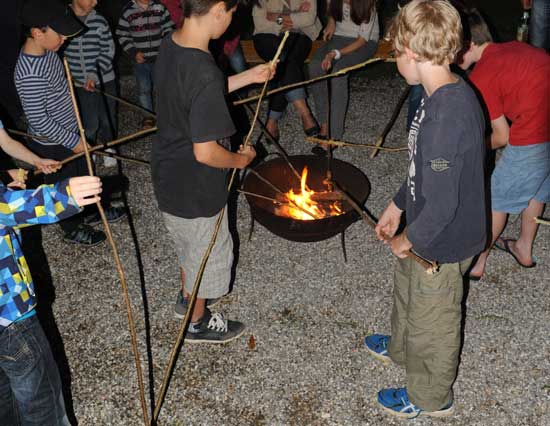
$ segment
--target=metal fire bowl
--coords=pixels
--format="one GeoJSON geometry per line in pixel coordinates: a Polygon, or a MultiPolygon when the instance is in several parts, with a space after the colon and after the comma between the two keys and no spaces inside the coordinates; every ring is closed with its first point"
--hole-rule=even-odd
{"type": "MultiPolygon", "coordinates": [[[[298,220],[276,215],[274,211],[275,206],[273,202],[249,195],[245,195],[250,206],[252,217],[274,234],[286,239],[299,242],[311,242],[324,240],[341,233],[360,217],[347,202],[343,201],[344,213],[340,215],[322,219],[310,220],[298,220]]],[[[360,205],[364,204],[370,192],[370,184],[366,176],[357,168],[351,164],[334,158],[331,164],[333,179],[344,190],[360,205]]],[[[292,189],[296,192],[300,190],[300,182],[283,158],[277,158],[264,162],[253,169],[284,193],[292,189]]],[[[326,191],[327,187],[322,183],[326,176],[327,166],[327,159],[322,157],[307,155],[289,156],[291,162],[300,175],[305,165],[308,167],[307,183],[310,189],[317,191],[326,191]]],[[[243,190],[249,192],[276,199],[277,192],[252,173],[248,173],[243,184],[243,190]]]]}

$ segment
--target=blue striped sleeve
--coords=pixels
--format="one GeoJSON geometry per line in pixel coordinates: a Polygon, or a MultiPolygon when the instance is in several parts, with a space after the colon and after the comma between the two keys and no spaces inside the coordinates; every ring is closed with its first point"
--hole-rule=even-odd
{"type": "Polygon", "coordinates": [[[104,73],[108,72],[112,70],[112,66],[115,54],[115,46],[113,38],[110,30],[108,26],[106,20],[99,28],[100,36],[100,40],[99,44],[100,48],[100,54],[98,59],[98,63],[100,68],[104,73]]]}
{"type": "Polygon", "coordinates": [[[119,20],[116,32],[120,45],[125,52],[129,55],[132,61],[135,61],[135,56],[137,52],[130,31],[130,25],[126,18],[124,13],[119,20]]]}
{"type": "MultiPolygon", "coordinates": [[[[48,102],[48,89],[49,83],[46,78],[31,74],[27,74],[24,79],[16,81],[19,96],[27,119],[35,134],[47,136],[50,141],[62,145],[71,150],[77,145],[80,139],[79,134],[67,130],[56,121],[50,114],[47,108],[48,102]]],[[[63,111],[56,112],[62,116],[67,116],[73,114],[72,105],[68,103],[63,111]]],[[[60,101],[59,106],[63,106],[60,101]]]]}

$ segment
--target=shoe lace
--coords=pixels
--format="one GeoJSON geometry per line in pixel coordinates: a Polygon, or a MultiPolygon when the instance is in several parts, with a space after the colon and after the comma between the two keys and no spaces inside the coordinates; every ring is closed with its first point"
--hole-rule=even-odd
{"type": "Polygon", "coordinates": [[[228,328],[227,324],[227,320],[224,320],[223,316],[219,313],[214,313],[209,321],[207,328],[219,332],[227,332],[228,328]]]}

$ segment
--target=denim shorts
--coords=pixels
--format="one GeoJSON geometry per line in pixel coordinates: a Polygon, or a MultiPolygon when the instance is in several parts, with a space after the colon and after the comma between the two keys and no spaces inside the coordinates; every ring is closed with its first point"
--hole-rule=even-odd
{"type": "Polygon", "coordinates": [[[544,203],[550,202],[550,142],[524,146],[516,146],[508,145],[505,149],[493,172],[491,179],[491,198],[493,211],[517,214],[521,213],[532,199],[544,203]]]}
{"type": "MultiPolygon", "coordinates": [[[[189,219],[179,217],[163,212],[165,225],[174,243],[181,267],[184,271],[185,277],[184,283],[186,291],[191,293],[203,258],[213,235],[218,215],[207,218],[202,217],[189,219]]],[[[198,293],[198,298],[212,299],[221,297],[228,293],[231,277],[231,270],[233,262],[233,240],[228,228],[227,211],[224,215],[216,240],[205,267],[198,293]]]]}

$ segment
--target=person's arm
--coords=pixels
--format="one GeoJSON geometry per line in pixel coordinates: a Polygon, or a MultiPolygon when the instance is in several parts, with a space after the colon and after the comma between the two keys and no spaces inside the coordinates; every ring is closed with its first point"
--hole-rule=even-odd
{"type": "MultiPolygon", "coordinates": [[[[342,56],[349,54],[363,47],[367,43],[363,37],[359,36],[352,42],[341,49],[339,49],[340,55],[338,59],[342,56]]],[[[334,50],[332,50],[326,54],[321,64],[322,69],[326,71],[333,67],[333,62],[337,56],[337,52],[334,50]]]]}
{"type": "MultiPolygon", "coordinates": [[[[100,34],[99,44],[100,48],[100,54],[97,60],[98,65],[101,71],[104,72],[109,70],[113,68],[113,63],[115,55],[115,45],[113,37],[110,29],[106,21],[105,21],[99,30],[100,34]]],[[[99,79],[95,80],[99,82],[99,79]]]]}
{"type": "Polygon", "coordinates": [[[323,31],[323,40],[326,41],[332,39],[333,36],[335,31],[336,23],[333,17],[329,15],[328,18],[326,26],[323,31]]]}
{"type": "Polygon", "coordinates": [[[122,48],[128,55],[132,61],[136,61],[136,55],[138,52],[134,43],[130,30],[130,25],[123,13],[118,22],[118,25],[116,31],[116,35],[118,38],[119,43],[122,48]]]}
{"type": "MultiPolygon", "coordinates": [[[[310,5],[306,12],[304,11],[293,12],[289,15],[292,22],[292,27],[298,29],[310,26],[314,24],[317,17],[317,0],[307,0],[306,2],[310,5]]],[[[303,8],[299,9],[303,10],[303,8]]]]}
{"type": "Polygon", "coordinates": [[[417,149],[422,150],[423,164],[415,164],[416,168],[421,169],[422,180],[421,193],[415,196],[424,200],[424,206],[412,223],[408,224],[406,235],[414,247],[428,247],[445,229],[455,218],[459,202],[459,185],[463,167],[463,156],[460,152],[460,148],[467,135],[464,133],[468,131],[460,120],[450,120],[451,111],[448,111],[439,115],[444,119],[437,119],[425,120],[421,133],[422,140],[417,141],[417,149]]]}
{"type": "Polygon", "coordinates": [[[162,38],[169,33],[175,30],[175,26],[171,18],[169,12],[167,8],[163,6],[164,11],[163,12],[161,23],[161,36],[162,38]]]}
{"type": "Polygon", "coordinates": [[[275,74],[275,67],[271,70],[268,62],[265,64],[261,64],[235,75],[228,77],[228,92],[230,93],[243,87],[251,84],[258,83],[263,83],[267,78],[272,79],[275,74]]]}
{"type": "Polygon", "coordinates": [[[238,153],[234,153],[227,150],[215,141],[207,141],[209,142],[195,143],[193,145],[193,150],[196,160],[200,163],[217,168],[236,168],[240,169],[244,168],[254,159],[256,154],[254,148],[248,146],[244,148],[241,146],[238,153]]]}
{"type": "Polygon", "coordinates": [[[51,143],[59,144],[72,151],[78,144],[80,140],[79,134],[68,131],[51,117],[45,107],[47,104],[47,90],[49,84],[47,80],[39,76],[33,76],[29,75],[22,81],[18,82],[18,92],[27,120],[34,130],[38,135],[47,137],[51,143]]]}
{"type": "Polygon", "coordinates": [[[64,180],[52,185],[42,185],[35,189],[29,190],[9,190],[4,186],[0,184],[0,208],[2,212],[0,216],[0,224],[11,227],[20,227],[33,225],[54,223],[80,212],[83,206],[99,201],[99,195],[101,191],[101,180],[93,175],[64,180]]]}
{"type": "Polygon", "coordinates": [[[59,169],[61,166],[58,161],[47,159],[42,159],[32,152],[19,142],[13,139],[2,129],[0,129],[0,148],[9,155],[9,156],[25,162],[34,166],[38,169],[45,173],[52,173],[59,169]]]}
{"type": "Polygon", "coordinates": [[[267,9],[267,2],[263,0],[259,0],[259,5],[255,5],[253,8],[252,13],[255,31],[255,33],[261,33],[278,34],[281,30],[281,26],[277,23],[275,19],[268,19],[268,16],[274,16],[274,14],[270,15],[267,9]]]}
{"type": "Polygon", "coordinates": [[[504,115],[503,115],[491,121],[492,132],[490,140],[491,144],[491,149],[496,149],[501,148],[507,145],[509,141],[510,128],[506,119],[504,115]]]}

